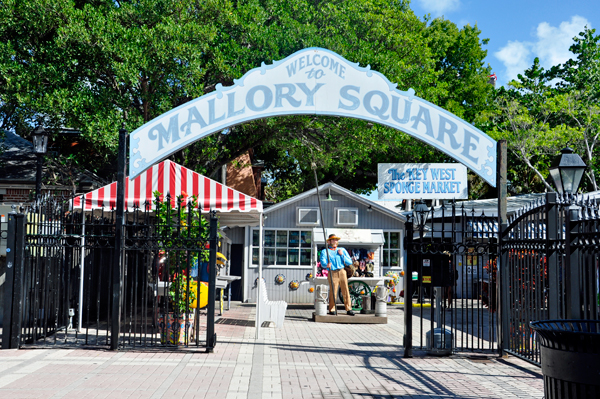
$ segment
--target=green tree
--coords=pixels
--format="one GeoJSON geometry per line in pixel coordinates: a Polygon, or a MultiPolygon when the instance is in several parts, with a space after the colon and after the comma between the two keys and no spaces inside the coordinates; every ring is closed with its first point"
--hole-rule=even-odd
{"type": "MultiPolygon", "coordinates": [[[[325,47],[363,66],[370,65],[404,90],[414,87],[418,96],[444,107],[470,121],[486,107],[489,87],[485,82],[489,70],[483,66],[484,52],[477,27],[457,28],[455,24],[445,20],[422,21],[410,10],[408,1],[358,0],[351,1],[265,0],[149,0],[123,1],[103,0],[31,1],[6,0],[0,8],[0,92],[0,103],[15,107],[27,127],[40,122],[50,128],[69,127],[81,131],[77,146],[56,133],[51,139],[65,160],[108,177],[113,173],[118,129],[123,125],[131,131],[166,111],[211,91],[220,83],[226,86],[263,61],[279,60],[303,48],[314,46],[325,47]]],[[[313,186],[311,163],[317,162],[321,181],[333,180],[359,192],[373,189],[377,162],[446,161],[447,157],[401,132],[357,120],[308,116],[292,116],[250,122],[204,139],[175,154],[172,159],[210,177],[223,165],[252,148],[265,162],[267,172],[274,180],[273,199],[281,200],[313,186]]]]}
{"type": "Polygon", "coordinates": [[[552,143],[556,145],[555,132],[550,125],[549,120],[553,114],[547,106],[547,100],[553,94],[548,81],[546,72],[539,64],[539,59],[536,58],[531,68],[518,75],[518,79],[510,82],[507,89],[501,88],[497,91],[494,102],[496,108],[487,115],[492,117],[491,134],[495,139],[506,139],[510,153],[514,159],[510,160],[509,179],[513,193],[525,193],[538,191],[545,188],[551,190],[552,188],[546,181],[548,163],[550,154],[555,152],[555,147],[547,148],[552,143]],[[524,164],[527,168],[518,167],[524,164]]]}
{"type": "Polygon", "coordinates": [[[489,129],[491,135],[496,139],[507,138],[509,150],[512,156],[509,160],[509,180],[513,183],[513,193],[524,193],[554,190],[553,184],[548,180],[548,168],[553,158],[559,154],[561,149],[567,145],[573,147],[584,159],[589,167],[586,172],[587,179],[582,182],[582,190],[598,190],[596,176],[600,165],[597,160],[600,117],[600,107],[598,103],[600,96],[600,60],[599,37],[594,35],[594,30],[587,28],[574,39],[574,43],[569,49],[577,56],[562,65],[554,66],[548,70],[543,70],[536,57],[531,68],[518,75],[518,79],[511,81],[507,89],[501,88],[496,92],[493,109],[483,114],[480,119],[489,129]]]}
{"type": "MultiPolygon", "coordinates": [[[[31,112],[33,121],[50,128],[71,127],[81,131],[81,142],[71,151],[65,146],[61,152],[66,156],[74,152],[78,161],[95,170],[112,169],[117,140],[116,133],[124,122],[127,128],[132,129],[178,105],[203,94],[201,80],[208,70],[218,69],[216,58],[208,58],[204,55],[217,31],[214,22],[228,16],[227,2],[211,1],[199,3],[192,1],[141,1],[137,2],[95,1],[28,1],[8,0],[0,8],[0,30],[1,78],[8,98],[2,97],[2,103],[15,104],[22,110],[31,112]]],[[[62,137],[54,136],[55,145],[61,146],[62,137]]]]}
{"type": "Polygon", "coordinates": [[[598,142],[600,131],[600,35],[595,35],[595,30],[586,27],[574,40],[574,44],[569,49],[577,58],[568,60],[565,64],[554,68],[550,71],[549,76],[560,79],[558,86],[560,94],[558,99],[561,116],[567,125],[578,132],[577,138],[572,143],[583,157],[588,166],[586,173],[588,180],[588,188],[598,190],[596,176],[600,168],[600,163],[598,159],[598,142]]]}
{"type": "Polygon", "coordinates": [[[424,33],[429,40],[428,45],[432,52],[436,65],[437,76],[434,83],[436,95],[436,104],[468,121],[473,121],[479,113],[488,108],[493,88],[488,82],[488,78],[491,73],[491,68],[484,65],[483,60],[488,52],[482,48],[488,43],[489,39],[480,39],[481,32],[477,26],[472,27],[467,25],[460,29],[453,22],[439,18],[433,20],[424,33]]]}

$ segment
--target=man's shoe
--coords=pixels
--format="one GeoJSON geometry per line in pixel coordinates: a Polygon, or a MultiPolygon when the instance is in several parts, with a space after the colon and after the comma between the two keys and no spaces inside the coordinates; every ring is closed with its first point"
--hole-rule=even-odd
{"type": "Polygon", "coordinates": [[[355,314],[354,311],[350,310],[348,312],[347,310],[347,315],[352,316],[356,315],[355,314]]]}
{"type": "Polygon", "coordinates": [[[329,310],[328,315],[336,315],[336,313],[332,311],[330,311],[329,310]]]}

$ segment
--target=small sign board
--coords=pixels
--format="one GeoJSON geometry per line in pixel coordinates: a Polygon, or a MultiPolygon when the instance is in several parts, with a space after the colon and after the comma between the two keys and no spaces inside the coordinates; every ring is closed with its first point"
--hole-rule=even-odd
{"type": "Polygon", "coordinates": [[[431,263],[430,259],[423,259],[423,267],[430,267],[431,263]]]}
{"type": "Polygon", "coordinates": [[[431,163],[425,164],[403,163],[379,163],[378,168],[378,200],[411,199],[468,199],[467,167],[459,163],[431,163]]]}
{"type": "Polygon", "coordinates": [[[423,276],[423,278],[422,276],[423,280],[422,282],[425,283],[431,283],[431,276],[423,276]]]}

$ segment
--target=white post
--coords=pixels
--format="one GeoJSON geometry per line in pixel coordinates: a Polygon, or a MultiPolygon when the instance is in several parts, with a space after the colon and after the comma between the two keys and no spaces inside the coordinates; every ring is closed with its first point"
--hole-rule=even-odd
{"type": "Polygon", "coordinates": [[[262,296],[262,286],[261,281],[262,281],[263,255],[263,214],[261,211],[259,222],[259,261],[258,270],[257,294],[256,301],[256,320],[255,324],[256,329],[255,334],[255,339],[260,339],[260,329],[261,327],[259,322],[260,318],[259,315],[262,310],[260,305],[262,296]]]}
{"type": "Polygon", "coordinates": [[[82,200],[83,204],[82,209],[82,231],[81,244],[80,267],[80,279],[79,296],[78,317],[77,332],[81,332],[83,306],[84,273],[85,251],[86,250],[85,245],[85,194],[82,200]]]}

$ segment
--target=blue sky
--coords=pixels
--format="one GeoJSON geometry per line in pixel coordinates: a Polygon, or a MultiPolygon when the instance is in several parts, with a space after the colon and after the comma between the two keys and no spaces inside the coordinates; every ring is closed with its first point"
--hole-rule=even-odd
{"type": "Polygon", "coordinates": [[[490,39],[489,44],[484,47],[488,52],[486,61],[497,75],[499,84],[504,85],[524,70],[532,65],[534,57],[539,57],[542,67],[548,68],[559,63],[563,63],[573,56],[568,49],[573,42],[572,38],[578,34],[586,26],[598,29],[600,25],[600,4],[593,0],[519,0],[490,1],[474,0],[411,0],[411,7],[419,18],[429,13],[432,17],[442,16],[460,26],[476,24],[482,32],[481,37],[490,39]]]}

